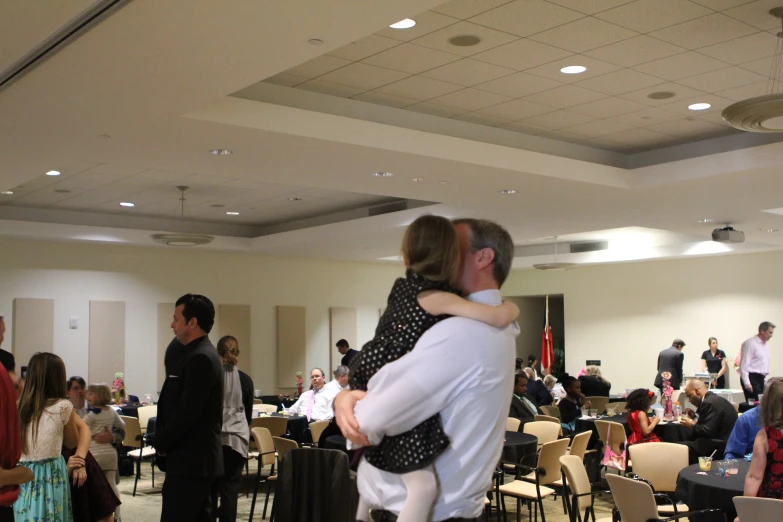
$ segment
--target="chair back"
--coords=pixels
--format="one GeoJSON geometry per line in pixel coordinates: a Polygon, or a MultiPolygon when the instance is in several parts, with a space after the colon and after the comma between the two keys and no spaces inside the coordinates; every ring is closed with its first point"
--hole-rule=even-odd
{"type": "Polygon", "coordinates": [[[508,417],[506,423],[506,431],[517,432],[521,423],[521,420],[513,417],[508,417]]]}
{"type": "Polygon", "coordinates": [[[271,414],[277,412],[277,405],[264,404],[259,402],[253,405],[253,410],[262,413],[271,414]]]}
{"type": "Polygon", "coordinates": [[[251,428],[251,433],[260,454],[260,466],[274,465],[275,461],[275,446],[271,434],[267,428],[259,427],[251,428]]]}
{"type": "Polygon", "coordinates": [[[647,443],[632,445],[629,449],[629,457],[633,463],[633,472],[639,477],[651,483],[656,492],[674,492],[676,489],[679,472],[689,465],[689,455],[687,446],[680,444],[662,443],[647,443]]]}
{"type": "Polygon", "coordinates": [[[768,498],[763,498],[740,496],[736,496],[733,500],[740,521],[770,521],[783,519],[783,500],[768,498]]]}
{"type": "MultiPolygon", "coordinates": [[[[543,421],[525,422],[522,432],[536,436],[538,439],[538,445],[540,446],[558,439],[561,429],[561,425],[543,421]]],[[[564,438],[567,447],[568,440],[564,438]]]]}
{"type": "Polygon", "coordinates": [[[540,406],[541,411],[546,415],[552,417],[557,418],[560,422],[561,418],[560,409],[556,406],[547,405],[549,406],[540,406]]]}
{"type": "Polygon", "coordinates": [[[263,400],[259,399],[253,399],[253,404],[255,405],[259,404],[263,404],[263,400]]]}
{"type": "Polygon", "coordinates": [[[605,412],[609,401],[609,397],[593,396],[591,397],[586,397],[585,401],[590,401],[591,405],[589,409],[596,409],[599,415],[605,412]]]}
{"type": "Polygon", "coordinates": [[[284,460],[289,451],[299,448],[298,443],[292,440],[274,436],[272,438],[276,450],[278,455],[278,460],[284,460]]]}
{"type": "Polygon", "coordinates": [[[141,448],[141,439],[142,433],[140,427],[139,419],[134,417],[124,416],[119,416],[125,423],[125,436],[123,440],[122,445],[126,447],[141,448]]]}
{"type": "Polygon", "coordinates": [[[569,439],[561,439],[550,442],[544,444],[541,449],[538,460],[537,469],[543,469],[546,473],[542,475],[538,475],[539,485],[545,485],[550,484],[561,479],[561,475],[560,462],[560,458],[566,455],[569,439]]]}
{"type": "Polygon", "coordinates": [[[620,476],[620,475],[607,473],[605,477],[609,485],[616,506],[623,522],[644,522],[660,519],[652,489],[647,483],[620,476]]]}
{"type": "Polygon", "coordinates": [[[138,419],[142,433],[146,435],[148,422],[150,418],[157,416],[157,405],[151,405],[149,406],[143,406],[138,408],[138,419]]]}
{"type": "Polygon", "coordinates": [[[286,434],[288,421],[287,417],[262,417],[258,418],[251,419],[251,430],[255,427],[263,427],[268,429],[273,437],[280,437],[286,434]]]}
{"type": "Polygon", "coordinates": [[[309,427],[311,434],[313,443],[317,446],[319,440],[324,430],[329,426],[330,422],[329,420],[324,420],[311,423],[309,427]]]}
{"type": "Polygon", "coordinates": [[[591,431],[586,431],[578,434],[573,437],[570,448],[570,455],[578,457],[578,458],[583,461],[592,433],[591,431]]]}
{"type": "Polygon", "coordinates": [[[556,423],[556,424],[560,425],[561,423],[560,419],[546,415],[535,415],[535,421],[550,422],[556,423]]]}
{"type": "Polygon", "coordinates": [[[609,403],[607,406],[607,412],[610,408],[611,409],[615,411],[615,413],[622,413],[627,411],[627,402],[616,402],[614,403],[609,403]]]}
{"type": "Polygon", "coordinates": [[[607,442],[613,451],[618,454],[622,453],[622,445],[626,442],[627,438],[623,424],[608,421],[596,420],[595,425],[601,441],[606,446],[607,442]],[[609,440],[606,439],[608,432],[609,434],[609,440]]]}
{"type": "MultiPolygon", "coordinates": [[[[566,477],[566,482],[571,491],[575,495],[580,495],[591,492],[592,488],[584,465],[580,457],[572,455],[566,455],[559,458],[561,467],[566,477]]],[[[591,497],[588,495],[578,497],[577,505],[580,512],[584,510],[591,505],[591,497]]]]}

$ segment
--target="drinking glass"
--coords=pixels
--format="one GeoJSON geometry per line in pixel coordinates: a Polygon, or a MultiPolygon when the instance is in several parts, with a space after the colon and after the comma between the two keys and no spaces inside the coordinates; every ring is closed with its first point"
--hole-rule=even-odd
{"type": "Polygon", "coordinates": [[[711,469],[711,464],[712,458],[710,457],[699,457],[699,467],[700,471],[710,471],[711,469]]]}
{"type": "Polygon", "coordinates": [[[590,417],[596,418],[597,416],[597,409],[589,409],[590,417]]]}
{"type": "Polygon", "coordinates": [[[727,467],[729,471],[729,474],[733,475],[738,474],[739,468],[739,464],[737,459],[730,459],[728,463],[727,467]]]}

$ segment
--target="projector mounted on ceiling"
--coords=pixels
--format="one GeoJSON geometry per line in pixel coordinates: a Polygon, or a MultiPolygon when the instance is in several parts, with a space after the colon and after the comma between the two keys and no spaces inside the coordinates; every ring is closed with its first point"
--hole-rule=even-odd
{"type": "Polygon", "coordinates": [[[712,232],[712,237],[713,241],[725,243],[741,243],[745,241],[745,237],[744,232],[735,229],[728,225],[722,228],[716,229],[712,232]]]}

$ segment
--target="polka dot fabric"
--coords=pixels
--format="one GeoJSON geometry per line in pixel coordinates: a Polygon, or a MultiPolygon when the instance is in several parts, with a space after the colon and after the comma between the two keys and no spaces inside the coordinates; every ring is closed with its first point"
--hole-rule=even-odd
{"type": "MultiPolygon", "coordinates": [[[[406,277],[396,280],[388,299],[387,307],[379,322],[374,339],[365,344],[360,353],[351,364],[350,389],[366,390],[369,379],[387,363],[394,361],[411,351],[425,331],[448,316],[433,316],[419,306],[417,298],[419,293],[428,290],[439,290],[457,293],[444,282],[434,282],[408,269],[406,277]]],[[[405,473],[427,467],[448,447],[449,441],[443,430],[440,415],[435,415],[406,433],[391,437],[385,437],[379,445],[367,448],[363,454],[368,462],[379,469],[395,473],[405,473]]]]}
{"type": "Polygon", "coordinates": [[[768,448],[766,468],[762,482],[758,490],[757,496],[766,498],[783,499],[783,433],[780,429],[768,426],[764,428],[766,432],[768,441],[768,448]]]}

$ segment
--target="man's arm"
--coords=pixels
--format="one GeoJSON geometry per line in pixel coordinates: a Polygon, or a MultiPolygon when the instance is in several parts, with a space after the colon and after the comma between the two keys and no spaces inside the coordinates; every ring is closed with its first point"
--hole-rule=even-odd
{"type": "Polygon", "coordinates": [[[299,399],[296,401],[294,405],[289,408],[288,407],[288,411],[295,414],[299,414],[302,404],[303,400],[307,394],[309,392],[303,392],[299,399]]]}
{"type": "Polygon", "coordinates": [[[741,385],[749,389],[753,389],[750,386],[749,374],[748,365],[751,361],[753,349],[751,343],[744,342],[741,347],[741,360],[740,367],[741,381],[741,385]]]}
{"type": "Polygon", "coordinates": [[[698,412],[699,414],[699,421],[693,426],[692,433],[692,439],[702,438],[711,439],[715,438],[718,433],[718,429],[720,421],[720,415],[709,403],[703,402],[698,412]]]}
{"type": "Polygon", "coordinates": [[[755,436],[755,431],[752,436],[749,433],[753,424],[744,419],[746,415],[742,415],[737,422],[731,434],[726,446],[724,459],[738,459],[744,457],[748,438],[752,441],[755,436]]]}

